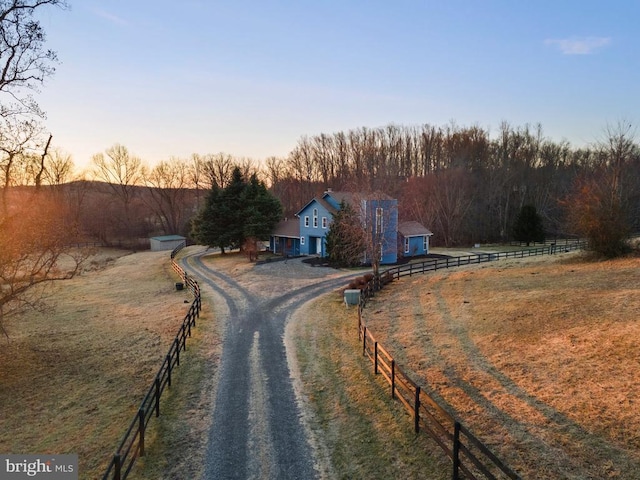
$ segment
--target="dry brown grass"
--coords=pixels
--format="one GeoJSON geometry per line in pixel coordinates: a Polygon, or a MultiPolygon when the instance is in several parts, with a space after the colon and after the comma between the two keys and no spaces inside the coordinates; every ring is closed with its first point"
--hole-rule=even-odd
{"type": "Polygon", "coordinates": [[[0,452],[19,453],[78,453],[80,463],[80,478],[96,478],[101,475],[129,423],[133,417],[188,309],[191,299],[187,291],[176,292],[174,285],[176,277],[171,269],[168,252],[147,252],[127,255],[121,251],[103,252],[88,263],[92,270],[74,279],[55,283],[52,287],[49,310],[45,313],[29,312],[5,322],[11,339],[0,339],[0,452]]]}
{"type": "Polygon", "coordinates": [[[370,363],[358,354],[361,350],[357,336],[357,314],[355,308],[346,309],[339,293],[332,293],[321,298],[298,313],[296,320],[291,324],[289,332],[296,346],[296,363],[300,373],[301,389],[311,413],[308,417],[309,427],[319,441],[315,442],[320,458],[328,458],[331,465],[325,475],[331,479],[388,479],[392,478],[415,479],[440,479],[451,478],[447,460],[435,444],[415,435],[410,427],[411,421],[398,402],[392,400],[380,377],[375,377],[370,363]]]}
{"type": "Polygon", "coordinates": [[[365,311],[366,322],[376,337],[433,395],[525,478],[559,478],[588,479],[613,478],[640,479],[640,419],[638,413],[640,357],[640,259],[632,258],[602,262],[587,261],[576,253],[559,257],[536,257],[525,260],[512,260],[404,279],[394,283],[369,303],[365,311]]]}

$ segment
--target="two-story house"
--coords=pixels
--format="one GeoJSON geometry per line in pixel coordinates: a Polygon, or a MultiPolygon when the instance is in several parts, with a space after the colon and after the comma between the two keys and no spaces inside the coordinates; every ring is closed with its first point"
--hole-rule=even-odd
{"type": "MultiPolygon", "coordinates": [[[[270,239],[270,247],[273,252],[291,256],[310,255],[327,256],[326,247],[326,237],[333,218],[343,202],[348,203],[359,214],[367,236],[366,241],[369,245],[369,256],[373,251],[380,256],[380,264],[392,264],[397,262],[398,254],[398,216],[397,201],[383,194],[360,194],[344,192],[335,192],[328,190],[321,198],[315,197],[299,210],[296,215],[297,219],[280,222],[270,239]]],[[[363,258],[363,262],[370,262],[372,258],[363,258]]]]}

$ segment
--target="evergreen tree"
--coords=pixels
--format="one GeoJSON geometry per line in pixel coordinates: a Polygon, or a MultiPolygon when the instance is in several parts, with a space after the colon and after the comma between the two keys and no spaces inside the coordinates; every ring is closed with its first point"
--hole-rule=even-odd
{"type": "Polygon", "coordinates": [[[254,174],[247,183],[241,173],[240,169],[236,167],[232,174],[232,178],[228,186],[222,189],[214,185],[208,196],[202,209],[194,219],[192,223],[192,235],[198,242],[206,245],[219,247],[224,254],[225,248],[244,248],[248,245],[256,246],[257,240],[266,239],[282,216],[282,208],[278,199],[269,193],[265,185],[254,174]]]}
{"type": "Polygon", "coordinates": [[[329,261],[332,266],[339,267],[348,267],[359,266],[362,262],[363,257],[366,247],[365,237],[363,228],[357,214],[349,204],[342,202],[340,206],[340,210],[335,214],[326,237],[326,245],[329,261]]]}
{"type": "Polygon", "coordinates": [[[221,189],[214,185],[207,195],[204,205],[192,221],[191,236],[198,242],[202,244],[220,248],[223,255],[228,244],[224,236],[225,230],[220,218],[221,189]]]}
{"type": "Polygon", "coordinates": [[[282,216],[282,207],[278,199],[269,193],[264,183],[259,181],[254,173],[251,177],[242,194],[242,202],[245,208],[243,214],[244,218],[243,223],[244,228],[243,233],[245,238],[254,237],[258,239],[263,239],[268,238],[273,229],[282,216]]]}
{"type": "Polygon", "coordinates": [[[516,241],[526,242],[528,247],[531,242],[544,242],[545,238],[545,234],[541,216],[537,212],[535,207],[531,205],[524,205],[516,218],[513,228],[513,236],[516,241]]]}

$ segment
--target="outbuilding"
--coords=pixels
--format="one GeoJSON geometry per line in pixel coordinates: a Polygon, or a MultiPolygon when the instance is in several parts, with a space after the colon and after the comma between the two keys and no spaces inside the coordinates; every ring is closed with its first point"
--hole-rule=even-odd
{"type": "Polygon", "coordinates": [[[398,243],[402,249],[402,256],[407,257],[420,256],[429,254],[429,239],[434,234],[421,224],[415,221],[405,221],[398,224],[398,243]]]}
{"type": "Polygon", "coordinates": [[[181,245],[182,244],[186,243],[186,238],[182,236],[176,235],[166,235],[164,236],[158,236],[150,238],[150,247],[151,251],[159,251],[172,250],[181,245]]]}

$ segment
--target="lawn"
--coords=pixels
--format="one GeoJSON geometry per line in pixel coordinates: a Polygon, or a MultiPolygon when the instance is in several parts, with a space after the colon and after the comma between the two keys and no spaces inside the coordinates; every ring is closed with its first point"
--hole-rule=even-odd
{"type": "Polygon", "coordinates": [[[561,256],[504,261],[400,279],[393,283],[369,302],[364,312],[365,322],[377,339],[418,382],[524,478],[598,479],[603,478],[640,479],[640,419],[638,411],[640,359],[640,258],[598,262],[587,259],[580,254],[566,254],[561,256]]]}
{"type": "Polygon", "coordinates": [[[4,322],[10,338],[0,339],[0,453],[78,453],[80,466],[80,478],[92,479],[101,476],[154,377],[192,301],[188,290],[176,291],[174,283],[177,278],[171,268],[169,252],[147,252],[132,254],[118,250],[102,250],[87,263],[89,270],[74,279],[54,283],[51,287],[47,310],[43,312],[28,311],[4,322]]]}

